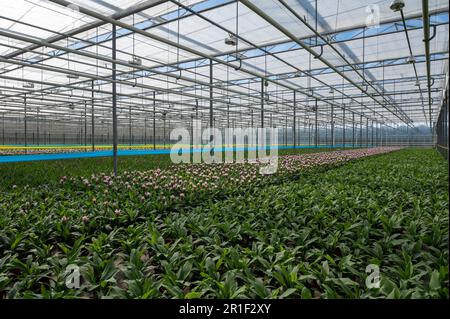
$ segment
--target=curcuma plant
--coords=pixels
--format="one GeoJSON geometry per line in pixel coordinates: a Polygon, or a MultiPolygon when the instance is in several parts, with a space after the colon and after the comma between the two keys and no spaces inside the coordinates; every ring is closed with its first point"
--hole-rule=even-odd
{"type": "Polygon", "coordinates": [[[284,156],[280,157],[278,171],[272,175],[260,175],[258,163],[176,165],[147,171],[127,171],[116,178],[103,173],[85,177],[64,177],[56,184],[3,191],[0,198],[0,298],[315,298],[448,298],[448,169],[445,162],[432,150],[377,148],[368,150],[353,150],[284,156]]]}

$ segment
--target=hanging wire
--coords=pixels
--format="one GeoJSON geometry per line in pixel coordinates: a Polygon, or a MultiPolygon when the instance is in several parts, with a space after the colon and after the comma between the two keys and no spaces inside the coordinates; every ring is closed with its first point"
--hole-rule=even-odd
{"type": "MultiPolygon", "coordinates": [[[[181,77],[181,70],[179,65],[180,59],[179,47],[180,41],[180,6],[178,6],[177,11],[177,69],[179,69],[179,77],[181,77]]],[[[178,79],[179,78],[176,78],[176,82],[178,79]]]]}
{"type": "Polygon", "coordinates": [[[335,23],[334,32],[336,32],[337,28],[338,20],[339,12],[340,4],[340,0],[338,0],[337,3],[337,9],[335,23]]]}
{"type": "MultiPolygon", "coordinates": [[[[68,67],[69,72],[70,70],[70,52],[67,52],[67,57],[68,67]]],[[[69,40],[70,39],[66,38],[67,48],[69,48],[69,40]]],[[[70,82],[70,77],[69,79],[69,84],[70,82]]]]}
{"type": "Polygon", "coordinates": [[[226,90],[227,108],[227,127],[229,127],[229,109],[230,105],[229,90],[229,67],[227,63],[226,68],[227,71],[226,76],[226,90]]]}
{"type": "MultiPolygon", "coordinates": [[[[132,45],[133,59],[135,56],[135,32],[132,32],[132,45]]],[[[132,24],[134,28],[135,26],[135,14],[133,14],[132,17],[132,24]]]]}
{"type": "MultiPolygon", "coordinates": [[[[343,135],[345,135],[344,133],[345,131],[346,126],[345,119],[345,107],[344,100],[345,88],[345,84],[344,77],[342,77],[342,89],[341,102],[343,109],[343,125],[342,125],[344,132],[343,130],[343,135]]],[[[345,69],[343,65],[342,68],[342,73],[345,74],[345,69]]],[[[342,140],[345,148],[345,140],[344,136],[343,136],[342,140]]]]}
{"type": "Polygon", "coordinates": [[[382,83],[383,89],[382,91],[383,103],[385,103],[385,97],[384,99],[385,95],[385,68],[384,59],[382,62],[382,83]]]}
{"type": "Polygon", "coordinates": [[[362,71],[363,81],[363,85],[365,85],[367,92],[367,87],[365,75],[365,40],[366,28],[364,25],[363,30],[363,38],[362,36],[363,44],[363,52],[362,71]]]}
{"type": "Polygon", "coordinates": [[[236,34],[236,59],[238,59],[238,54],[239,36],[239,5],[239,1],[236,1],[236,32],[235,30],[236,34]]]}
{"type": "MultiPolygon", "coordinates": [[[[24,83],[24,70],[25,66],[22,66],[21,70],[22,72],[22,83],[24,83]]],[[[23,61],[24,61],[24,57],[22,52],[21,59],[23,61]]]]}
{"type": "MultiPolygon", "coordinates": [[[[99,40],[98,39],[98,26],[96,29],[96,56],[98,56],[99,40]]],[[[99,59],[96,59],[96,74],[98,80],[99,72],[99,59]]],[[[97,79],[94,81],[98,83],[98,91],[100,91],[100,85],[97,79]]]]}
{"type": "MultiPolygon", "coordinates": [[[[312,58],[311,60],[312,55],[310,53],[309,56],[309,61],[308,72],[309,76],[307,78],[307,84],[309,93],[311,93],[311,78],[310,74],[312,66],[312,58]]],[[[309,101],[310,101],[308,96],[307,103],[307,104],[308,109],[310,105],[309,101]]]]}
{"type": "MultiPolygon", "coordinates": [[[[136,59],[135,48],[135,32],[132,32],[132,58],[134,64],[136,59]]],[[[138,69],[136,69],[133,67],[134,78],[134,82],[133,87],[136,87],[137,85],[137,77],[138,69]]],[[[133,14],[132,17],[132,22],[133,28],[135,25],[135,14],[133,14]]]]}
{"type": "MultiPolygon", "coordinates": [[[[41,71],[41,101],[45,100],[44,99],[44,94],[43,89],[44,91],[44,86],[43,82],[44,82],[43,74],[44,70],[42,68],[41,71]]],[[[44,47],[41,47],[41,53],[43,57],[44,55],[44,47]]],[[[42,57],[40,60],[42,66],[43,65],[44,65],[42,57]]]]}

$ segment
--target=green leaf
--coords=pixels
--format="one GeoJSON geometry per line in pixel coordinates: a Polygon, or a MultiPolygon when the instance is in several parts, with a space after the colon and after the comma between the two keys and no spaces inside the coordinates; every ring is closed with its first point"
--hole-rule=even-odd
{"type": "Polygon", "coordinates": [[[25,236],[21,233],[17,233],[17,235],[16,235],[14,240],[12,241],[11,246],[10,246],[13,251],[18,245],[24,237],[25,236]]]}
{"type": "Polygon", "coordinates": [[[441,288],[440,277],[439,279],[439,274],[438,270],[434,270],[431,275],[429,286],[430,289],[433,290],[437,290],[441,288]]]}
{"type": "Polygon", "coordinates": [[[201,292],[197,292],[193,291],[191,292],[190,292],[186,294],[185,294],[184,298],[187,299],[196,299],[201,298],[202,294],[201,292]]]}
{"type": "Polygon", "coordinates": [[[102,272],[101,276],[101,280],[103,281],[107,281],[109,280],[116,274],[118,270],[114,267],[114,264],[112,260],[108,261],[105,267],[102,272]]]}
{"type": "Polygon", "coordinates": [[[280,298],[285,298],[296,292],[296,289],[294,288],[290,288],[288,289],[280,295],[280,298]]]}
{"type": "Polygon", "coordinates": [[[192,263],[189,261],[188,261],[183,264],[183,265],[179,270],[177,273],[177,276],[178,280],[183,281],[185,281],[189,275],[192,269],[192,263]]]}
{"type": "Polygon", "coordinates": [[[382,277],[381,284],[381,289],[384,294],[389,295],[396,287],[396,286],[392,281],[385,277],[382,277]]]}
{"type": "Polygon", "coordinates": [[[254,291],[259,298],[265,298],[268,296],[268,292],[261,279],[260,278],[256,278],[253,282],[252,280],[252,286],[254,291]]]}
{"type": "Polygon", "coordinates": [[[343,284],[347,286],[356,286],[360,285],[358,283],[354,281],[349,278],[338,278],[339,281],[343,284]]]}
{"type": "Polygon", "coordinates": [[[301,293],[301,298],[304,299],[311,299],[312,297],[311,291],[306,287],[303,287],[301,293]]]}

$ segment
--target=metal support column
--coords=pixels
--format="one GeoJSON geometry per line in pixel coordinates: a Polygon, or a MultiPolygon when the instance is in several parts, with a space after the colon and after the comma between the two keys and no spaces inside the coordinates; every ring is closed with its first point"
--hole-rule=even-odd
{"type": "Polygon", "coordinates": [[[372,120],[371,125],[371,147],[374,147],[374,123],[372,120]]]}
{"type": "Polygon", "coordinates": [[[166,147],[166,113],[163,113],[163,142],[164,150],[166,147]]]}
{"type": "MultiPolygon", "coordinates": [[[[116,64],[114,61],[112,64],[112,100],[113,134],[113,150],[114,172],[114,176],[117,176],[118,170],[118,162],[117,153],[118,149],[117,144],[118,135],[117,128],[117,99],[116,76],[116,64]]],[[[112,26],[112,58],[115,62],[116,58],[116,26],[114,23],[112,26]]]]}
{"type": "Polygon", "coordinates": [[[260,101],[261,99],[261,128],[265,127],[264,126],[264,80],[265,79],[261,78],[261,96],[260,101]]]}
{"type": "Polygon", "coordinates": [[[319,143],[318,128],[318,102],[316,98],[315,100],[315,136],[314,138],[315,142],[315,146],[317,147],[319,143]]]}
{"type": "Polygon", "coordinates": [[[309,120],[308,121],[308,145],[311,146],[311,124],[309,120]]]}
{"type": "Polygon", "coordinates": [[[92,80],[91,83],[91,137],[92,151],[95,151],[95,130],[94,111],[94,80],[92,80]]]}
{"type": "Polygon", "coordinates": [[[5,115],[3,112],[2,117],[2,145],[5,145],[5,115]]]}
{"type": "Polygon", "coordinates": [[[285,132],[284,137],[285,142],[284,140],[285,147],[286,145],[287,147],[287,121],[288,123],[287,118],[287,116],[285,116],[285,123],[284,134],[285,132]]]}
{"type": "Polygon", "coordinates": [[[227,104],[227,128],[231,127],[230,126],[229,117],[229,108],[230,106],[228,102],[227,104]]]}
{"type": "Polygon", "coordinates": [[[84,139],[85,151],[87,151],[87,101],[85,101],[84,104],[84,139]]]}
{"type": "MultiPolygon", "coordinates": [[[[24,144],[26,148],[27,146],[27,98],[25,93],[24,98],[24,112],[25,110],[24,117],[24,138],[25,140],[24,144]]],[[[27,153],[27,149],[25,149],[25,153],[27,153]]]]}
{"type": "Polygon", "coordinates": [[[379,146],[379,123],[376,123],[375,130],[375,146],[379,146]]]}
{"type": "Polygon", "coordinates": [[[334,117],[334,107],[335,106],[331,105],[331,146],[334,147],[334,117]]]}
{"type": "Polygon", "coordinates": [[[144,120],[144,139],[143,143],[146,147],[147,143],[147,117],[145,117],[144,120]]]}
{"type": "MultiPolygon", "coordinates": [[[[210,59],[209,80],[209,85],[210,83],[209,90],[209,124],[210,128],[212,128],[214,124],[213,104],[213,64],[212,59],[210,59]]],[[[210,137],[210,141],[211,143],[213,136],[212,138],[212,134],[210,137]]]]}
{"type": "Polygon", "coordinates": [[[363,146],[362,141],[363,133],[362,135],[363,127],[363,117],[361,113],[360,117],[360,121],[359,126],[360,126],[359,133],[359,144],[358,142],[359,147],[362,147],[363,146]]]}
{"type": "Polygon", "coordinates": [[[132,143],[132,125],[131,121],[132,123],[131,116],[131,104],[129,107],[129,149],[131,149],[132,143]]]}
{"type": "Polygon", "coordinates": [[[409,126],[407,126],[408,143],[408,147],[412,146],[411,145],[411,130],[409,126]]]}
{"type": "Polygon", "coordinates": [[[345,120],[345,106],[344,104],[343,113],[343,135],[342,140],[343,148],[345,148],[346,133],[345,120]]]}
{"type": "MultiPolygon", "coordinates": [[[[40,145],[40,141],[39,140],[40,136],[39,127],[39,106],[37,107],[36,122],[36,131],[37,139],[36,137],[37,145],[40,145]]],[[[45,134],[44,136],[44,145],[45,143],[45,134]]]]}
{"type": "Polygon", "coordinates": [[[369,128],[368,123],[369,125],[369,120],[370,119],[366,118],[366,149],[369,145],[369,128]]]}
{"type": "Polygon", "coordinates": [[[156,109],[155,111],[156,104],[156,100],[155,102],[156,97],[156,93],[154,90],[153,95],[153,148],[155,151],[156,147],[156,109]]]}
{"type": "Polygon", "coordinates": [[[297,139],[296,122],[296,91],[294,91],[293,94],[293,104],[294,102],[293,111],[293,143],[294,149],[297,145],[297,139]]]}
{"type": "Polygon", "coordinates": [[[352,148],[356,147],[355,146],[355,114],[356,113],[352,112],[352,148]]]}

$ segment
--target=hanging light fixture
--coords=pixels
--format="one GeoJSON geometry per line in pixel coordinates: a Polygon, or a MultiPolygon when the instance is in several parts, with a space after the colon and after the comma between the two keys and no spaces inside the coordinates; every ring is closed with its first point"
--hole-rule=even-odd
{"type": "Polygon", "coordinates": [[[412,56],[410,56],[406,59],[406,63],[411,64],[415,63],[416,62],[416,58],[415,57],[411,55],[412,56]]]}
{"type": "Polygon", "coordinates": [[[135,66],[141,66],[142,64],[142,60],[138,57],[133,55],[132,57],[133,58],[129,60],[128,63],[135,66]]]}
{"type": "MultiPolygon", "coordinates": [[[[227,38],[224,39],[226,45],[232,46],[236,46],[236,58],[238,58],[237,53],[238,55],[238,45],[237,47],[238,40],[236,36],[230,33],[229,33],[227,38]]],[[[239,33],[239,13],[238,9],[239,5],[239,2],[236,2],[236,8],[235,17],[236,28],[235,30],[237,36],[239,33]]]]}
{"type": "Polygon", "coordinates": [[[402,10],[404,8],[405,4],[403,0],[395,0],[391,3],[390,8],[390,9],[394,11],[395,12],[402,10]]]}
{"type": "Polygon", "coordinates": [[[23,84],[23,88],[34,88],[34,83],[30,82],[26,82],[23,84]]]}
{"type": "Polygon", "coordinates": [[[235,46],[237,43],[237,39],[233,34],[229,34],[227,38],[225,38],[225,43],[226,45],[235,46]]]}
{"type": "Polygon", "coordinates": [[[72,79],[77,79],[80,77],[78,75],[74,74],[67,74],[67,76],[66,74],[67,78],[72,79]]]}

